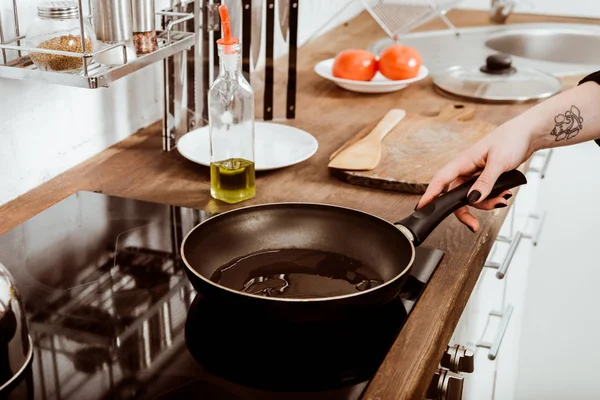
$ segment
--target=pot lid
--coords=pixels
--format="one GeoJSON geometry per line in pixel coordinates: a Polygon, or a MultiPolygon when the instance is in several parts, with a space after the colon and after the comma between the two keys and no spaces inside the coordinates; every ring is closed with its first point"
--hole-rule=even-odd
{"type": "Polygon", "coordinates": [[[459,97],[487,102],[514,103],[547,98],[562,90],[562,82],[554,76],[543,71],[521,67],[517,68],[513,66],[511,57],[504,54],[496,54],[488,56],[484,66],[456,66],[449,68],[433,77],[433,82],[436,88],[445,93],[451,94],[459,97]]]}

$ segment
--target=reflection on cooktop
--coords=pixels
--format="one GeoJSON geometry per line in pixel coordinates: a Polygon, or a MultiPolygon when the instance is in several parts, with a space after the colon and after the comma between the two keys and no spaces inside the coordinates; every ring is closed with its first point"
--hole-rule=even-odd
{"type": "Polygon", "coordinates": [[[337,326],[282,326],[246,316],[235,317],[235,312],[206,302],[194,292],[185,275],[178,250],[184,235],[210,215],[202,211],[79,191],[0,237],[0,261],[12,273],[25,304],[34,345],[33,384],[36,399],[230,399],[358,399],[371,376],[438,263],[442,253],[436,250],[419,249],[413,275],[409,280],[402,296],[379,314],[337,326]],[[301,361],[307,361],[312,368],[301,368],[301,361]],[[303,390],[293,395],[286,390],[303,390]]]}
{"type": "Polygon", "coordinates": [[[399,298],[383,306],[378,312],[353,316],[351,320],[342,321],[311,323],[285,323],[242,312],[220,304],[213,304],[198,294],[189,311],[186,328],[186,344],[193,357],[206,368],[229,380],[246,386],[279,391],[310,391],[327,390],[367,381],[374,374],[406,318],[406,311],[399,298]]]}

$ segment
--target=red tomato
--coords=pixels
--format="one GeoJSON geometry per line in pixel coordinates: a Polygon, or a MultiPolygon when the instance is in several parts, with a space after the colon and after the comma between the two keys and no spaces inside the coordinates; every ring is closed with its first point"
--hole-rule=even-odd
{"type": "Polygon", "coordinates": [[[379,71],[387,78],[393,80],[403,80],[413,78],[417,76],[423,61],[418,51],[411,47],[398,44],[387,48],[381,53],[379,61],[379,71]]]}
{"type": "Polygon", "coordinates": [[[377,60],[373,54],[366,50],[349,49],[341,52],[335,57],[332,70],[333,76],[344,79],[364,81],[370,81],[375,75],[377,71],[377,60]]]}

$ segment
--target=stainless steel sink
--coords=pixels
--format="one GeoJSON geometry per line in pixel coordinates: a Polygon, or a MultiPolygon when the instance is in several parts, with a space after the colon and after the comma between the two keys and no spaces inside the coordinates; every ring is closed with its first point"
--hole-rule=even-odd
{"type": "Polygon", "coordinates": [[[519,29],[494,35],[485,42],[486,46],[494,50],[505,53],[525,58],[562,63],[570,63],[596,65],[600,64],[600,35],[596,32],[576,29],[568,30],[556,30],[543,28],[535,29],[519,29]]]}
{"type": "MultiPolygon", "coordinates": [[[[588,24],[558,23],[529,23],[458,29],[458,36],[449,30],[441,30],[406,34],[399,38],[399,42],[415,47],[420,51],[424,63],[433,74],[446,68],[458,65],[483,65],[487,56],[499,52],[507,53],[513,56],[513,66],[539,69],[557,76],[580,75],[600,70],[600,26],[588,24]]],[[[377,54],[392,43],[392,39],[384,38],[373,43],[368,49],[377,54]]]]}

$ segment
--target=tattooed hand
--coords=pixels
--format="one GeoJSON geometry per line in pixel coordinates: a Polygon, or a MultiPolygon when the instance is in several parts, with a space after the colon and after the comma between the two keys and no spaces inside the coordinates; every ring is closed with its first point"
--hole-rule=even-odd
{"type": "Polygon", "coordinates": [[[562,114],[557,115],[554,120],[556,124],[550,134],[555,137],[555,141],[568,140],[575,137],[583,128],[583,119],[580,115],[580,110],[574,104],[571,109],[562,114]]]}
{"type": "MultiPolygon", "coordinates": [[[[473,207],[486,210],[507,206],[507,200],[512,195],[508,190],[496,198],[488,198],[495,182],[502,173],[519,167],[537,150],[569,145],[596,139],[600,145],[600,71],[598,71],[598,82],[587,82],[562,92],[534,106],[500,126],[464,151],[435,174],[415,209],[420,209],[442,193],[446,187],[451,188],[473,177],[477,177],[467,196],[468,203],[473,207]]],[[[455,212],[458,219],[474,231],[479,230],[479,222],[470,212],[468,207],[464,207],[455,212]]],[[[498,113],[502,113],[502,109],[498,107],[498,113]]]]}
{"type": "MultiPolygon", "coordinates": [[[[518,122],[513,120],[504,124],[461,153],[453,160],[436,173],[418,204],[417,209],[427,204],[441,193],[446,186],[452,188],[464,182],[474,175],[478,175],[478,179],[473,185],[468,195],[467,199],[472,206],[479,209],[488,210],[505,207],[512,194],[510,191],[505,191],[495,198],[487,198],[492,189],[495,182],[503,172],[516,168],[532,154],[530,139],[518,122]]],[[[479,222],[470,212],[468,207],[463,207],[455,212],[456,217],[475,233],[479,228],[479,222]]]]}

